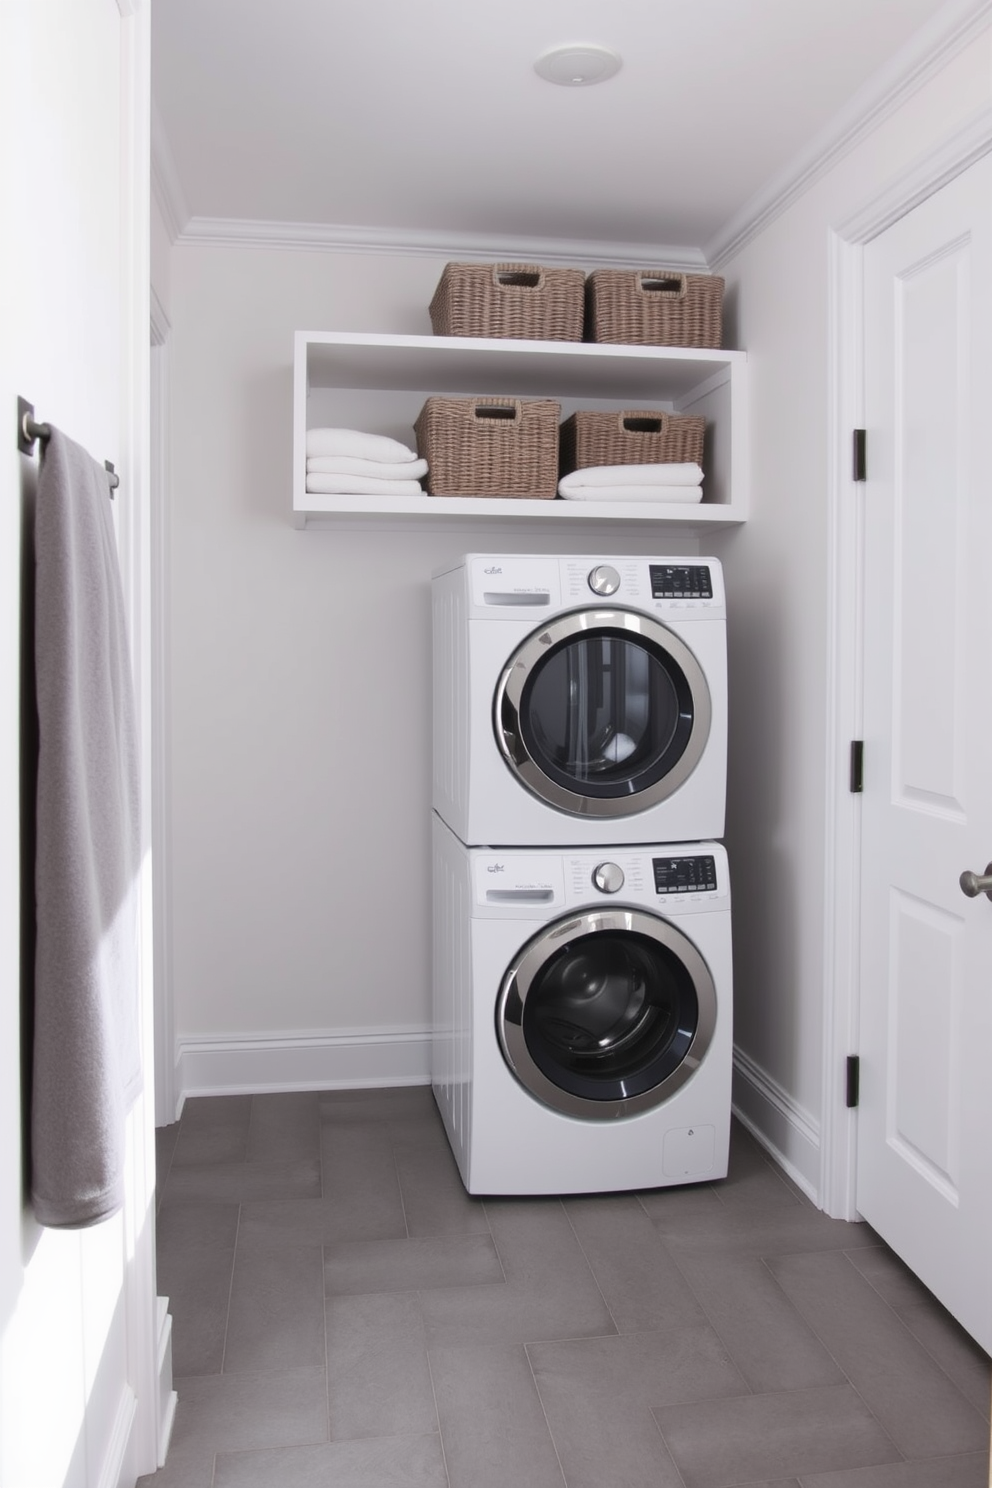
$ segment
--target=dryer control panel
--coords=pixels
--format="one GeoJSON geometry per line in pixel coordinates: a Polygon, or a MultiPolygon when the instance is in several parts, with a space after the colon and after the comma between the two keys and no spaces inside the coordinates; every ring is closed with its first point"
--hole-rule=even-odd
{"type": "Polygon", "coordinates": [[[718,888],[715,857],[707,854],[666,858],[653,858],[652,863],[656,892],[661,895],[713,892],[718,888]]]}

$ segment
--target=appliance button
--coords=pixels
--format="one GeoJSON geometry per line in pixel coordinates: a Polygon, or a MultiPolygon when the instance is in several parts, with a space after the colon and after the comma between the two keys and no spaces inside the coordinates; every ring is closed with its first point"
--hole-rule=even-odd
{"type": "Polygon", "coordinates": [[[610,596],[616,593],[620,586],[620,576],[617,570],[609,565],[603,564],[596,567],[588,574],[588,583],[591,590],[601,597],[610,596]]]}
{"type": "Polygon", "coordinates": [[[625,880],[623,872],[619,865],[606,861],[595,868],[592,877],[595,886],[600,892],[612,894],[618,892],[623,885],[625,880]]]}

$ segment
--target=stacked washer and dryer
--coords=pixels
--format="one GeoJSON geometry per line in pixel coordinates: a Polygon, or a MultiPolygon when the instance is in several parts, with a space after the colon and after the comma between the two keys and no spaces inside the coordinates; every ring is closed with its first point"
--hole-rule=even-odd
{"type": "Polygon", "coordinates": [[[472,1194],[552,1194],[655,1188],[726,1176],[731,1106],[732,992],[730,887],[724,846],[727,745],[726,611],[722,569],[714,558],[572,557],[470,554],[433,578],[433,1089],[465,1187],[472,1194]]]}

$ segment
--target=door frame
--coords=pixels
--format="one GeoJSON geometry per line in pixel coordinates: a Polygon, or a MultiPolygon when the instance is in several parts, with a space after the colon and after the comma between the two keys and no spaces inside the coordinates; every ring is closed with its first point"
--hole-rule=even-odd
{"type": "Polygon", "coordinates": [[[829,767],[826,783],[822,1103],[819,1202],[829,1216],[856,1220],[856,1111],[846,1105],[846,1059],[859,1051],[860,971],[861,816],[859,800],[849,786],[849,741],[861,738],[864,625],[864,542],[862,501],[853,477],[852,431],[864,424],[864,380],[863,256],[865,245],[992,150],[992,108],[987,108],[917,161],[830,231],[828,282],[828,608],[827,713],[829,767]]]}

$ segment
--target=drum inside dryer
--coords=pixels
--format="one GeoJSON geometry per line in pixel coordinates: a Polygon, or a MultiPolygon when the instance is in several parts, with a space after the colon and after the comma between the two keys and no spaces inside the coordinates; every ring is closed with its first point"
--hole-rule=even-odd
{"type": "Polygon", "coordinates": [[[712,709],[706,680],[691,650],[665,626],[633,612],[597,610],[567,614],[528,637],[509,660],[496,691],[496,735],[506,762],[530,791],[553,805],[577,815],[608,817],[643,810],[670,795],[683,783],[701,758],[709,733],[712,709]]]}

